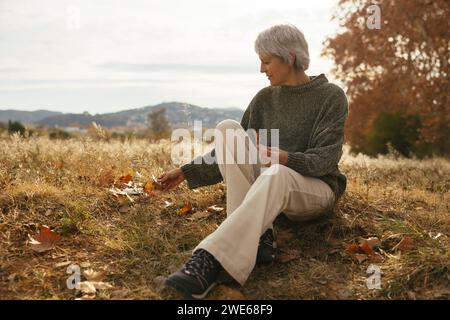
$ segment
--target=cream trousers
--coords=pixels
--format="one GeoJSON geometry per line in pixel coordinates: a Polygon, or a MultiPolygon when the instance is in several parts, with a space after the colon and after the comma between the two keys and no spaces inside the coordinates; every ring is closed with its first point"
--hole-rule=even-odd
{"type": "MultiPolygon", "coordinates": [[[[277,216],[283,211],[289,219],[297,221],[306,221],[322,215],[333,208],[335,196],[330,187],[324,182],[317,178],[301,175],[292,169],[280,164],[273,164],[269,167],[263,167],[258,164],[242,164],[237,161],[227,161],[227,164],[218,163],[220,171],[227,187],[227,217],[218,228],[201,242],[193,251],[201,248],[212,254],[230,275],[243,286],[255,265],[260,236],[270,227],[277,216]]],[[[232,139],[215,139],[216,158],[228,152],[235,153],[238,139],[243,139],[247,142],[245,150],[248,154],[250,140],[246,132],[236,120],[224,120],[218,124],[216,133],[222,133],[222,137],[226,137],[225,130],[233,129],[237,130],[232,139]]]]}

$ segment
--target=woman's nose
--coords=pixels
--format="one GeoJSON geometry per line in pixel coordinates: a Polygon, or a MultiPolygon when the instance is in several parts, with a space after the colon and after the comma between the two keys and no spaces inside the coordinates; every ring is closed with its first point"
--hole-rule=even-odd
{"type": "Polygon", "coordinates": [[[263,64],[261,62],[260,68],[260,72],[263,73],[266,71],[266,70],[263,64]]]}

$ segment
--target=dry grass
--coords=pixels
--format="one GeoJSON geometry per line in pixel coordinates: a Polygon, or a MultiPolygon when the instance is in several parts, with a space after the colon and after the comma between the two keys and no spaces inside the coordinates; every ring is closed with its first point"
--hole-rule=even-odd
{"type": "MultiPolygon", "coordinates": [[[[88,140],[50,141],[44,138],[23,139],[16,136],[0,140],[0,276],[0,299],[73,299],[80,294],[66,287],[67,265],[58,267],[58,263],[69,261],[82,267],[108,271],[107,281],[113,284],[113,289],[98,291],[97,299],[164,299],[181,298],[177,294],[167,290],[160,291],[154,281],[155,277],[167,275],[186,260],[197,243],[216,228],[225,217],[219,214],[194,222],[176,213],[186,200],[200,211],[212,205],[225,206],[224,186],[219,184],[194,191],[183,185],[170,193],[138,198],[132,205],[123,207],[108,193],[108,177],[117,178],[132,171],[139,171],[145,179],[171,168],[169,143],[150,145],[141,139],[124,143],[88,140]],[[62,239],[52,251],[40,253],[32,251],[27,243],[28,234],[35,234],[39,224],[48,225],[62,235],[62,239]],[[164,209],[164,201],[174,202],[172,206],[164,209]]],[[[308,224],[292,225],[282,216],[275,222],[280,251],[289,252],[296,258],[284,264],[278,260],[270,266],[256,268],[243,288],[234,284],[218,287],[208,298],[289,299],[449,299],[449,252],[450,221],[448,201],[450,178],[450,162],[443,159],[418,161],[401,159],[352,157],[346,154],[339,165],[349,181],[346,195],[340,201],[333,215],[308,224]],[[367,237],[377,237],[383,242],[373,258],[359,263],[345,251],[347,245],[367,237]],[[382,269],[381,290],[369,290],[366,285],[368,264],[375,264],[382,269]],[[405,235],[414,238],[414,246],[410,250],[400,251],[394,248],[405,235]]]]}

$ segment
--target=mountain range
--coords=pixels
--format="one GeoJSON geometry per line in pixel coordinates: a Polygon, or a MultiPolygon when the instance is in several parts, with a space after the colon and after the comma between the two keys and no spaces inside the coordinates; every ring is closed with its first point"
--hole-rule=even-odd
{"type": "Polygon", "coordinates": [[[172,128],[181,127],[189,127],[193,125],[193,121],[202,121],[202,127],[207,128],[212,128],[220,121],[226,119],[233,119],[240,122],[244,110],[236,108],[207,108],[185,103],[177,102],[170,102],[139,108],[126,110],[113,113],[96,114],[92,116],[89,112],[79,113],[63,113],[44,110],[32,111],[4,110],[0,110],[0,122],[17,121],[35,126],[52,127],[83,127],[91,125],[94,122],[104,127],[110,128],[117,127],[126,127],[132,129],[147,128],[147,115],[151,112],[164,109],[168,120],[172,128]]]}

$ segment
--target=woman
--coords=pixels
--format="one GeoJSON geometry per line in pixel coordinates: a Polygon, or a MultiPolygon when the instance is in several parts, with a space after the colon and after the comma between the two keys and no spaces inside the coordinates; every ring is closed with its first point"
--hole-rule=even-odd
{"type": "MultiPolygon", "coordinates": [[[[279,159],[278,163],[268,163],[264,169],[261,164],[243,164],[236,161],[225,165],[219,161],[196,164],[192,162],[162,174],[158,179],[166,190],[170,190],[186,179],[190,189],[217,183],[223,179],[227,186],[227,217],[219,227],[193,250],[193,255],[182,268],[168,277],[165,283],[193,298],[203,298],[216,283],[220,271],[224,270],[243,286],[256,263],[269,263],[273,258],[273,238],[272,223],[281,212],[294,221],[304,221],[316,218],[330,211],[346,189],[346,177],[338,170],[338,163],[341,157],[344,138],[344,127],[348,112],[348,103],[345,93],[336,85],[329,83],[325,75],[309,76],[304,73],[309,67],[308,45],[301,31],[291,25],[276,25],[260,33],[255,42],[255,50],[261,61],[261,70],[268,78],[271,84],[257,93],[244,113],[241,123],[231,120],[224,120],[217,125],[216,132],[225,137],[225,130],[234,130],[239,133],[232,139],[215,139],[215,149],[202,157],[215,158],[234,151],[235,140],[248,139],[245,129],[279,129],[279,148],[267,146],[268,154],[279,159]]],[[[249,153],[248,143],[245,152],[249,153]]]]}

